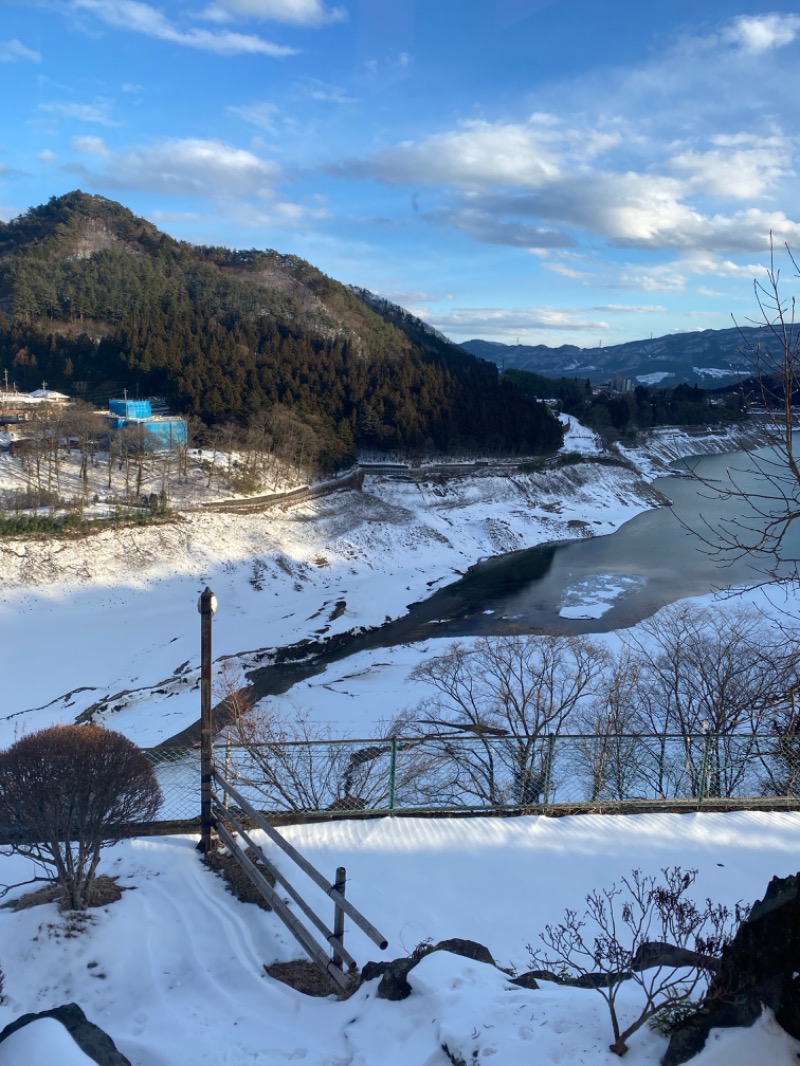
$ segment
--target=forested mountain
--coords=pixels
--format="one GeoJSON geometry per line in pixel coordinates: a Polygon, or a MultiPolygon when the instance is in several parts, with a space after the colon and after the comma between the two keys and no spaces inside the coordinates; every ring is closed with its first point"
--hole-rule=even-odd
{"type": "Polygon", "coordinates": [[[560,445],[561,428],[544,406],[500,376],[494,366],[467,353],[438,334],[376,312],[365,299],[298,258],[269,251],[198,247],[174,240],[112,200],[75,191],[0,226],[0,366],[22,390],[47,385],[100,402],[126,388],[132,393],[164,396],[174,411],[200,416],[206,423],[234,418],[242,420],[281,404],[320,434],[322,465],[338,465],[359,446],[412,451],[474,449],[486,452],[543,452],[560,445]]]}

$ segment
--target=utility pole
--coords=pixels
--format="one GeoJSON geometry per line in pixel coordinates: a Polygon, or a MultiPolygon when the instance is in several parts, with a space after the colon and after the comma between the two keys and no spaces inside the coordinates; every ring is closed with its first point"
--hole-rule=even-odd
{"type": "Polygon", "coordinates": [[[201,838],[197,849],[207,855],[211,848],[212,815],[211,811],[212,799],[213,747],[211,693],[211,676],[212,642],[211,637],[212,619],[217,607],[217,600],[211,589],[207,587],[198,600],[198,608],[201,618],[201,663],[200,686],[201,710],[201,838]]]}

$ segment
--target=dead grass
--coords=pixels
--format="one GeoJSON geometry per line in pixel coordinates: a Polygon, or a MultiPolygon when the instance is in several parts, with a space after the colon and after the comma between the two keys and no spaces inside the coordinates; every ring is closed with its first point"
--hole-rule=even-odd
{"type": "MultiPolygon", "coordinates": [[[[242,902],[253,903],[267,911],[272,909],[250,879],[246,872],[229,852],[218,847],[212,849],[205,857],[205,863],[213,871],[223,878],[229,891],[242,902]]],[[[274,877],[265,869],[260,866],[260,871],[268,882],[274,886],[274,877]]],[[[250,858],[256,860],[251,853],[250,858]]]]}
{"type": "MultiPolygon", "coordinates": [[[[62,897],[62,888],[56,884],[51,884],[26,894],[18,898],[2,904],[2,907],[15,911],[25,910],[44,904],[57,902],[60,910],[66,909],[61,905],[62,897]]],[[[117,878],[101,875],[94,880],[91,896],[88,906],[93,909],[106,906],[119,900],[126,889],[119,885],[117,878]]]]}
{"type": "Polygon", "coordinates": [[[337,994],[341,998],[347,998],[358,988],[359,982],[357,975],[353,978],[353,986],[351,991],[342,994],[332,987],[331,981],[321,968],[309,960],[295,960],[288,962],[276,962],[269,965],[264,965],[265,972],[271,977],[288,985],[306,995],[317,997],[326,997],[337,994]]]}

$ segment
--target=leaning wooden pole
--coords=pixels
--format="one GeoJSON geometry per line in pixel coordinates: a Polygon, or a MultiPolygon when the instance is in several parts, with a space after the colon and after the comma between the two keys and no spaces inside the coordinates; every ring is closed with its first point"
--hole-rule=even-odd
{"type": "Polygon", "coordinates": [[[347,989],[348,981],[342,970],[334,966],[323,949],[266,880],[254,864],[239,848],[233,836],[221,822],[218,827],[220,838],[236,861],[248,872],[252,883],[301,945],[309,956],[328,977],[331,982],[341,991],[347,989]]]}
{"type": "Polygon", "coordinates": [[[201,661],[200,684],[201,709],[201,838],[198,847],[203,854],[208,854],[211,848],[212,816],[213,737],[212,732],[211,679],[211,640],[212,618],[217,606],[216,598],[208,586],[201,595],[198,602],[198,608],[201,618],[201,661]]]}
{"type": "Polygon", "coordinates": [[[222,817],[228,821],[244,844],[241,848],[243,854],[251,852],[257,855],[266,870],[285,891],[287,898],[286,903],[290,898],[322,934],[332,949],[338,950],[349,968],[358,969],[356,961],[344,947],[342,943],[336,943],[335,935],[316,914],[310,906],[282,873],[267,857],[238,820],[230,811],[220,807],[219,801],[215,795],[214,803],[219,815],[215,823],[218,832],[223,828],[222,817]]]}
{"type": "Polygon", "coordinates": [[[288,855],[293,862],[344,911],[381,950],[385,950],[388,945],[387,939],[310,863],[267,821],[263,814],[255,809],[230,782],[224,779],[217,770],[213,770],[213,776],[223,789],[227,790],[238,806],[253,819],[256,826],[264,831],[269,838],[288,855]]]}

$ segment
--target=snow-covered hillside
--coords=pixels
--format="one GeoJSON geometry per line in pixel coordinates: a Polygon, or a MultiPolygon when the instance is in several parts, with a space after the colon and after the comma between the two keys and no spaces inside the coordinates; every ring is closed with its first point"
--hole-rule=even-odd
{"type": "MultiPolygon", "coordinates": [[[[607,533],[657,501],[648,483],[631,468],[586,463],[538,473],[465,473],[459,476],[366,474],[362,491],[343,490],[305,502],[282,503],[255,514],[184,511],[167,524],[100,532],[72,539],[4,539],[0,544],[0,619],[6,663],[0,743],[7,743],[20,731],[71,720],[96,703],[119,708],[110,723],[144,746],[173,735],[196,719],[197,597],[207,584],[221,603],[214,627],[214,656],[235,656],[246,667],[256,651],[384,622],[405,613],[407,606],[454,579],[481,558],[559,539],[607,533]]],[[[595,449],[592,437],[575,426],[565,449],[595,449]]]]}

